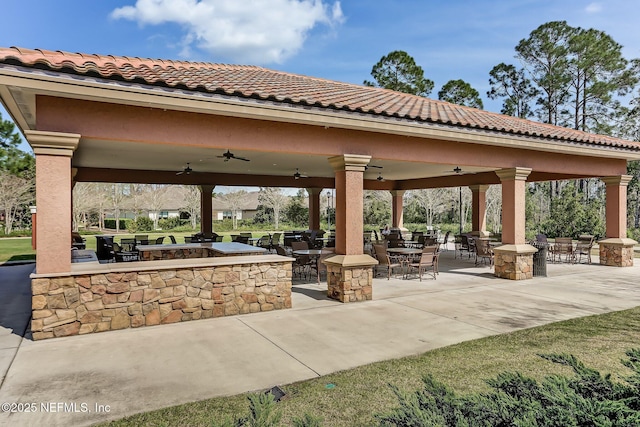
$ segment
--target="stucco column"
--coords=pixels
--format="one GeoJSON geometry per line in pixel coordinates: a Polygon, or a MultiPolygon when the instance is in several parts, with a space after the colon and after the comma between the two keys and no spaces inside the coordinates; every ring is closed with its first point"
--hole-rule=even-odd
{"type": "Polygon", "coordinates": [[[533,254],[538,250],[530,245],[526,244],[525,235],[525,201],[526,179],[531,172],[530,168],[512,168],[495,171],[502,183],[502,245],[494,249],[494,276],[514,280],[521,280],[533,278],[533,254]]]}
{"type": "Polygon", "coordinates": [[[489,186],[487,185],[478,184],[469,186],[472,192],[472,235],[482,236],[487,235],[486,228],[486,192],[489,186]]]}
{"type": "Polygon", "coordinates": [[[525,201],[526,179],[531,172],[531,168],[512,168],[495,171],[502,183],[502,242],[505,244],[525,244],[525,201]]]}
{"type": "Polygon", "coordinates": [[[390,190],[392,198],[392,228],[403,228],[403,195],[405,194],[405,190],[390,190]]]}
{"type": "Polygon", "coordinates": [[[309,230],[320,230],[320,195],[322,191],[322,188],[306,188],[309,198],[309,230]]]}
{"type": "Polygon", "coordinates": [[[363,254],[363,173],[371,157],[363,155],[352,155],[346,154],[329,158],[329,161],[335,172],[336,204],[336,253],[348,255],[363,254]]]}
{"type": "Polygon", "coordinates": [[[38,131],[25,131],[25,135],[35,154],[36,172],[36,205],[38,209],[38,217],[36,225],[37,242],[36,261],[36,274],[61,273],[68,273],[71,269],[71,226],[72,222],[71,197],[71,159],[80,139],[80,135],[74,134],[38,131]]]}
{"type": "Polygon", "coordinates": [[[329,161],[335,171],[336,207],[336,255],[322,261],[327,267],[327,295],[331,298],[344,302],[371,301],[372,296],[373,266],[377,264],[377,260],[363,253],[363,175],[365,167],[370,160],[370,156],[344,154],[346,155],[331,157],[329,161]]]}
{"type": "Polygon", "coordinates": [[[208,234],[212,233],[213,229],[212,224],[212,193],[216,185],[199,185],[200,192],[201,212],[201,232],[208,234]]]}
{"type": "Polygon", "coordinates": [[[633,177],[626,175],[601,178],[606,186],[606,239],[598,241],[600,264],[612,266],[633,266],[635,240],[627,238],[627,185],[633,177]]]}
{"type": "Polygon", "coordinates": [[[628,175],[622,175],[620,176],[606,177],[602,179],[606,186],[606,238],[627,238],[627,187],[632,177],[628,175]]]}

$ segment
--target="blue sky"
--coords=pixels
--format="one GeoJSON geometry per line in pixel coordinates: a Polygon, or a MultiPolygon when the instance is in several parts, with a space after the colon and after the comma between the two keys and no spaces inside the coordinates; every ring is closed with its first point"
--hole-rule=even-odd
{"type": "MultiPolygon", "coordinates": [[[[430,97],[437,98],[437,91],[450,79],[464,79],[480,92],[487,110],[499,112],[501,104],[486,97],[489,70],[501,62],[517,64],[514,54],[516,44],[541,24],[556,20],[565,20],[572,26],[602,30],[623,46],[626,59],[640,58],[640,0],[604,0],[592,1],[570,0],[341,0],[99,0],[2,0],[3,23],[0,27],[0,45],[99,54],[258,65],[274,69],[357,84],[369,79],[372,66],[384,55],[394,50],[406,50],[436,84],[430,97]]],[[[0,107],[3,118],[8,119],[8,114],[0,107]]]]}

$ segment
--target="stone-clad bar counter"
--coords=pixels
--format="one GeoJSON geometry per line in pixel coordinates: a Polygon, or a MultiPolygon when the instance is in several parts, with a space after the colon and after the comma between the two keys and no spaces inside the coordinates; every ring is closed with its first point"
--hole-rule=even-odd
{"type": "Polygon", "coordinates": [[[32,275],[32,319],[31,328],[34,340],[203,319],[287,308],[291,308],[292,258],[269,254],[242,256],[100,264],[96,262],[74,263],[70,275],[32,275]]]}

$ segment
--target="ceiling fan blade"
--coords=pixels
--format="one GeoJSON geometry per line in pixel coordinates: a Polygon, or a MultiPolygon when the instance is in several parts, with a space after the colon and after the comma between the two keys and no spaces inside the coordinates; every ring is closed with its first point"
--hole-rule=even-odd
{"type": "Polygon", "coordinates": [[[181,172],[177,172],[176,175],[181,175],[185,172],[183,171],[179,171],[181,172]]]}
{"type": "Polygon", "coordinates": [[[240,157],[238,157],[234,156],[233,158],[238,160],[245,161],[249,162],[251,160],[246,158],[240,157]]]}
{"type": "Polygon", "coordinates": [[[366,167],[365,165],[365,170],[369,168],[377,168],[381,169],[383,168],[382,166],[372,165],[367,165],[366,167]]]}

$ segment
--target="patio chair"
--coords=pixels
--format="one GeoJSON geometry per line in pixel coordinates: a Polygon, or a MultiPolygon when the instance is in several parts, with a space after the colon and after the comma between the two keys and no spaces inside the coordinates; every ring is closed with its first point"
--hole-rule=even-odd
{"type": "Polygon", "coordinates": [[[399,233],[392,233],[387,236],[388,247],[391,248],[404,247],[404,241],[399,233]]]}
{"type": "Polygon", "coordinates": [[[259,247],[266,249],[271,252],[273,250],[273,246],[271,236],[267,235],[262,235],[256,243],[256,246],[259,247]]]}
{"type": "Polygon", "coordinates": [[[335,255],[335,252],[332,250],[331,252],[325,253],[320,256],[317,260],[318,278],[319,282],[323,272],[324,274],[325,272],[325,277],[327,272],[327,267],[326,266],[322,261],[335,255]]]}
{"type": "Polygon", "coordinates": [[[208,242],[214,242],[218,234],[213,232],[209,232],[205,233],[202,233],[202,235],[203,241],[208,242]]]}
{"type": "Polygon", "coordinates": [[[494,254],[490,244],[490,241],[485,239],[478,239],[475,243],[475,251],[476,257],[475,264],[478,265],[481,259],[484,264],[488,259],[490,267],[492,267],[494,263],[494,254]]]}
{"type": "Polygon", "coordinates": [[[463,252],[467,252],[470,259],[471,254],[470,245],[470,236],[467,234],[462,234],[460,235],[456,235],[455,246],[455,251],[454,258],[457,258],[458,253],[460,256],[462,259],[463,252]]]}
{"type": "Polygon", "coordinates": [[[285,247],[279,245],[275,245],[274,247],[277,255],[285,256],[289,257],[290,255],[287,251],[285,247]]]}
{"type": "Polygon", "coordinates": [[[249,244],[249,238],[248,236],[238,235],[233,238],[232,242],[236,242],[240,243],[249,244]]]}
{"type": "Polygon", "coordinates": [[[438,255],[437,246],[424,246],[421,256],[418,262],[413,262],[408,264],[408,269],[407,274],[409,274],[413,269],[417,270],[420,281],[422,280],[422,275],[425,273],[431,274],[435,281],[438,273],[438,255]]]}
{"type": "Polygon", "coordinates": [[[86,239],[82,238],[81,235],[77,232],[72,232],[72,242],[71,247],[77,249],[82,250],[86,249],[86,239]]]}
{"type": "MultiPolygon", "coordinates": [[[[115,242],[114,241],[113,246],[113,251],[116,262],[124,262],[139,261],[139,256],[138,251],[134,250],[127,250],[123,248],[124,247],[115,242]]],[[[133,240],[135,239],[130,239],[133,240]]]]}
{"type": "Polygon", "coordinates": [[[443,239],[442,244],[439,249],[439,251],[447,251],[448,249],[447,245],[449,240],[449,237],[451,232],[449,231],[447,231],[443,239]]]}
{"type": "Polygon", "coordinates": [[[472,255],[472,253],[475,257],[476,251],[476,238],[470,235],[467,236],[468,244],[468,251],[469,259],[472,255]]]}
{"type": "MultiPolygon", "coordinates": [[[[300,277],[303,273],[310,274],[311,269],[315,267],[315,263],[309,255],[297,255],[294,253],[295,260],[293,264],[293,268],[297,270],[300,277]]],[[[299,250],[308,250],[309,248],[307,241],[294,241],[291,246],[292,252],[299,250]]]]}
{"type": "Polygon", "coordinates": [[[576,263],[580,263],[582,259],[582,256],[586,256],[587,263],[591,265],[591,253],[595,240],[594,236],[586,235],[580,236],[575,248],[574,253],[574,260],[576,263]]]}
{"type": "Polygon", "coordinates": [[[144,245],[148,244],[148,235],[136,235],[134,236],[137,243],[137,244],[144,245]]]}
{"type": "Polygon", "coordinates": [[[292,242],[294,242],[298,240],[292,235],[285,233],[284,238],[284,246],[289,247],[291,247],[292,242]]]}
{"type": "Polygon", "coordinates": [[[136,251],[137,242],[136,239],[132,238],[122,238],[119,246],[121,247],[123,251],[127,252],[131,252],[136,251]]]}
{"type": "Polygon", "coordinates": [[[369,246],[372,242],[372,236],[371,231],[363,231],[363,244],[365,248],[369,246]]]}
{"type": "Polygon", "coordinates": [[[177,242],[174,236],[172,235],[170,235],[168,236],[172,244],[177,244],[177,242]]]}
{"type": "Polygon", "coordinates": [[[163,236],[156,238],[155,244],[159,244],[158,245],[163,243],[165,237],[163,236]]]}
{"type": "Polygon", "coordinates": [[[554,263],[556,259],[560,262],[562,262],[562,257],[564,256],[566,262],[573,263],[574,261],[574,254],[572,238],[570,237],[559,237],[555,239],[554,243],[551,247],[551,250],[554,263]]]}
{"type": "Polygon", "coordinates": [[[386,270],[387,274],[389,280],[391,276],[393,268],[403,268],[403,264],[401,262],[399,257],[393,257],[388,254],[386,244],[374,244],[373,246],[378,265],[375,267],[376,273],[378,269],[386,270]]]}

